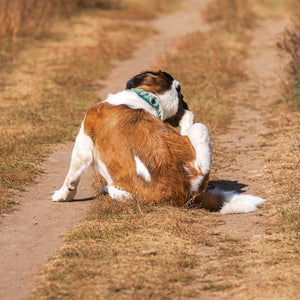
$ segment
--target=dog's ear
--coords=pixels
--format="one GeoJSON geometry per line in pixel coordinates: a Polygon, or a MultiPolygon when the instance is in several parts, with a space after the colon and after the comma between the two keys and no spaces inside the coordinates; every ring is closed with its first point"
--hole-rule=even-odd
{"type": "Polygon", "coordinates": [[[143,84],[146,79],[147,75],[151,72],[147,71],[139,74],[133,77],[128,81],[127,81],[126,85],[126,89],[137,88],[139,86],[143,84]]]}
{"type": "Polygon", "coordinates": [[[128,89],[128,90],[136,87],[137,85],[134,84],[134,78],[130,79],[132,80],[127,81],[126,85],[126,89],[128,89]]]}
{"type": "Polygon", "coordinates": [[[171,88],[172,83],[174,79],[171,75],[166,72],[160,71],[156,72],[150,71],[145,71],[131,78],[126,84],[126,89],[136,88],[143,85],[148,87],[152,92],[156,94],[163,93],[171,88]]]}

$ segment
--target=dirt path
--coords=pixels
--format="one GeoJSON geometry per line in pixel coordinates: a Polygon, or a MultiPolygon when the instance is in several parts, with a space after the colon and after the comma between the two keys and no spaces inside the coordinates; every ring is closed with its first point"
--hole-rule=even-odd
{"type": "MultiPolygon", "coordinates": [[[[223,180],[217,184],[227,189],[236,189],[240,192],[244,192],[259,196],[267,200],[269,188],[259,180],[259,175],[263,170],[264,161],[263,156],[265,149],[261,147],[261,143],[259,135],[264,133],[267,129],[268,116],[270,107],[275,98],[280,96],[279,92],[280,86],[281,76],[284,65],[278,54],[276,47],[276,41],[287,25],[287,20],[271,20],[262,21],[256,30],[250,33],[253,40],[249,48],[249,56],[244,63],[246,74],[248,78],[247,82],[238,84],[234,90],[235,106],[235,114],[234,119],[227,134],[218,137],[215,142],[223,148],[226,153],[234,154],[234,161],[230,164],[213,171],[213,176],[223,180]]],[[[226,230],[232,231],[233,235],[241,236],[241,232],[244,232],[248,230],[254,234],[260,231],[257,226],[261,223],[261,213],[258,215],[253,214],[232,216],[226,219],[226,230]]]]}
{"type": "MultiPolygon", "coordinates": [[[[93,179],[92,171],[83,177],[77,195],[78,200],[71,203],[53,203],[50,199],[52,192],[61,186],[67,171],[73,143],[69,143],[63,146],[49,157],[43,166],[45,174],[38,179],[38,183],[27,187],[25,192],[18,197],[20,204],[19,209],[1,219],[0,230],[0,299],[21,299],[28,296],[32,287],[34,277],[32,273],[45,263],[51,257],[55,255],[55,250],[61,246],[63,240],[60,235],[74,226],[85,216],[89,201],[83,200],[89,200],[93,193],[91,186],[93,179]]],[[[112,71],[104,83],[106,87],[98,93],[104,98],[108,93],[117,91],[124,88],[126,81],[135,74],[151,67],[159,56],[172,49],[177,38],[190,32],[198,30],[207,30],[208,26],[200,20],[199,11],[207,1],[187,0],[185,9],[180,12],[165,16],[149,23],[160,33],[135,52],[132,58],[121,63],[112,71]]]]}
{"type": "MultiPolygon", "coordinates": [[[[276,41],[288,24],[288,20],[269,19],[260,22],[257,28],[250,33],[253,40],[249,48],[249,56],[244,63],[245,72],[248,78],[247,82],[238,84],[234,90],[235,106],[235,115],[228,133],[216,138],[214,143],[219,152],[234,157],[231,162],[224,165],[218,163],[218,157],[215,166],[213,165],[212,176],[216,180],[214,184],[228,190],[235,190],[260,196],[268,200],[268,196],[272,189],[271,183],[261,181],[261,175],[264,171],[264,162],[263,158],[265,149],[259,135],[267,131],[268,117],[275,99],[280,96],[280,83],[284,62],[279,56],[276,47],[276,41]]],[[[218,250],[223,247],[224,237],[222,243],[216,241],[214,246],[202,247],[197,250],[200,258],[201,276],[193,285],[193,289],[199,290],[204,299],[220,299],[215,287],[225,288],[222,294],[222,299],[250,299],[259,299],[272,298],[272,293],[266,286],[262,289],[262,281],[265,281],[268,275],[259,273],[249,269],[241,271],[244,263],[237,261],[235,266],[230,270],[233,259],[232,257],[218,257],[218,250]],[[228,269],[222,272],[205,271],[203,277],[203,270],[219,269],[222,264],[227,265],[228,269]],[[234,288],[226,288],[227,282],[233,282],[234,288]],[[203,291],[203,287],[211,284],[211,288],[207,288],[207,291],[203,291]]],[[[267,202],[267,209],[262,208],[253,213],[221,216],[220,223],[213,230],[215,235],[225,237],[230,241],[236,241],[235,248],[241,247],[256,252],[260,251],[257,245],[263,245],[263,239],[266,234],[266,218],[274,213],[271,205],[267,202]]],[[[242,257],[241,261],[253,258],[242,257]]]]}
{"type": "MultiPolygon", "coordinates": [[[[214,176],[223,180],[238,180],[240,186],[245,185],[242,191],[268,199],[268,195],[270,188],[265,183],[261,182],[259,174],[263,172],[264,164],[263,157],[266,150],[261,145],[261,140],[259,135],[267,131],[268,115],[272,104],[276,98],[280,97],[280,92],[281,76],[284,66],[284,62],[279,56],[276,46],[280,33],[282,33],[288,24],[287,20],[270,19],[264,21],[259,24],[257,29],[251,32],[252,41],[249,51],[249,56],[244,64],[248,81],[237,85],[233,96],[236,98],[235,105],[235,117],[231,125],[228,133],[219,137],[216,142],[224,147],[226,153],[233,153],[235,157],[234,161],[231,165],[216,171],[214,176]]],[[[244,233],[248,230],[254,234],[261,231],[256,227],[262,224],[262,213],[257,214],[243,215],[232,216],[227,222],[226,230],[233,230],[231,234],[240,236],[239,231],[244,233]]]]}

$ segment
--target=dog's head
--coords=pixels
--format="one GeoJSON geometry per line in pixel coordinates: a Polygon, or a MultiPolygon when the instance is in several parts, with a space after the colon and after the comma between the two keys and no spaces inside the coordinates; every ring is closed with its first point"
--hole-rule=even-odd
{"type": "Polygon", "coordinates": [[[185,110],[188,110],[188,104],[183,100],[183,96],[181,93],[181,87],[178,81],[175,80],[171,75],[167,73],[162,71],[155,72],[147,71],[142,73],[135,76],[126,83],[126,89],[137,88],[142,89],[153,94],[157,96],[159,100],[162,121],[166,122],[176,127],[179,126],[179,123],[183,115],[185,110]]]}

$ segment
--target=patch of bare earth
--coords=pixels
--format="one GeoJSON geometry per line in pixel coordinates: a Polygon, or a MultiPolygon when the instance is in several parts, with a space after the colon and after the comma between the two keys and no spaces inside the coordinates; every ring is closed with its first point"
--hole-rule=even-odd
{"type": "MultiPolygon", "coordinates": [[[[27,187],[25,192],[20,194],[17,199],[20,204],[17,210],[1,219],[0,230],[0,299],[21,299],[28,296],[33,284],[33,273],[51,257],[55,255],[55,249],[59,248],[62,244],[61,234],[75,225],[85,216],[88,205],[88,201],[94,193],[91,185],[94,181],[92,172],[86,174],[82,180],[76,197],[77,201],[70,203],[53,203],[50,199],[54,190],[59,188],[62,183],[67,172],[69,161],[71,154],[72,144],[65,144],[43,164],[44,175],[39,178],[37,184],[27,187]]],[[[157,37],[135,52],[132,59],[120,63],[117,67],[108,77],[107,81],[102,83],[108,86],[99,93],[104,97],[108,93],[123,89],[128,78],[137,73],[150,68],[158,56],[163,54],[170,49],[176,39],[190,32],[207,28],[199,17],[199,11],[207,1],[188,0],[183,11],[162,17],[155,21],[145,21],[145,25],[154,27],[158,32],[157,37]]],[[[24,68],[15,73],[21,78],[14,86],[13,93],[18,87],[26,93],[18,101],[24,106],[23,99],[36,89],[34,83],[39,81],[38,67],[35,77],[30,80],[33,84],[27,86],[24,82],[28,74],[24,68]]],[[[43,64],[43,54],[45,59],[50,55],[55,57],[56,53],[55,49],[57,41],[38,51],[37,59],[39,63],[43,64]],[[49,53],[49,47],[54,51],[49,53]]],[[[79,28],[80,24],[76,25],[77,38],[69,43],[76,43],[87,35],[81,36],[90,20],[83,20],[83,29],[79,28]]],[[[89,26],[89,37],[93,37],[93,32],[89,26]]],[[[88,44],[90,39],[83,41],[88,44]]],[[[98,23],[94,22],[91,27],[98,23]]]]}
{"type": "Polygon", "coordinates": [[[194,274],[197,278],[189,288],[196,295],[200,295],[200,299],[297,299],[300,291],[299,275],[300,271],[298,254],[299,246],[294,237],[278,233],[278,223],[274,220],[274,216],[279,214],[276,200],[276,188],[271,176],[265,176],[271,167],[265,161],[266,155],[276,151],[283,145],[277,145],[273,143],[272,147],[265,147],[265,141],[262,137],[268,132],[274,130],[268,127],[272,121],[272,113],[273,107],[280,96],[280,88],[284,65],[286,61],[279,57],[276,42],[287,25],[287,21],[283,19],[269,19],[259,22],[258,26],[250,34],[253,39],[249,47],[249,54],[244,64],[245,72],[248,78],[246,82],[238,84],[231,96],[235,98],[235,116],[227,133],[216,138],[213,145],[214,151],[211,184],[229,190],[234,190],[260,196],[266,199],[266,203],[256,212],[245,214],[217,216],[212,228],[208,228],[206,233],[207,243],[197,249],[196,253],[199,257],[199,268],[195,269],[194,274]]]}

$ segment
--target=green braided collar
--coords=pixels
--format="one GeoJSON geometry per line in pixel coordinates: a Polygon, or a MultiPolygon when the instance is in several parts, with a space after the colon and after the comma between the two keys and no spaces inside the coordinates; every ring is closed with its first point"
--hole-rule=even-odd
{"type": "Polygon", "coordinates": [[[136,88],[131,88],[131,91],[135,92],[138,96],[148,103],[157,113],[158,116],[161,120],[161,113],[159,109],[159,104],[155,96],[142,89],[136,88]]]}

